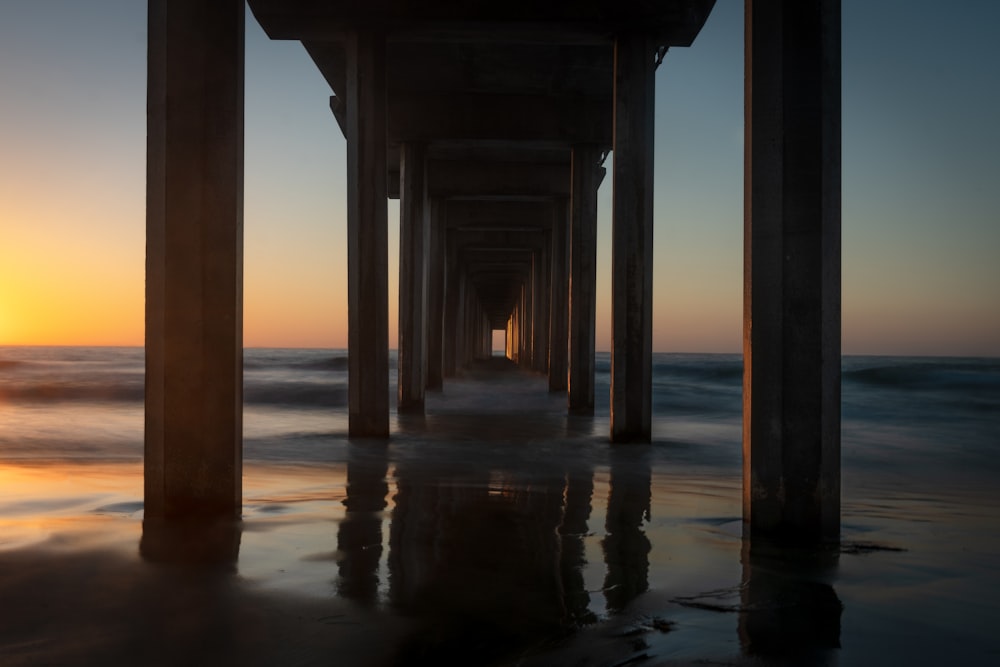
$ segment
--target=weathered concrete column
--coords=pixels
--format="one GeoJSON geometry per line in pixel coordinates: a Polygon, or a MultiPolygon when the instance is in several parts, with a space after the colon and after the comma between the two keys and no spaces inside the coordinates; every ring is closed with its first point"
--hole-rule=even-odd
{"type": "Polygon", "coordinates": [[[572,150],[571,188],[569,333],[568,410],[575,414],[593,415],[594,410],[596,298],[597,206],[598,188],[604,173],[604,168],[599,166],[600,148],[594,145],[577,145],[572,150]]]}
{"type": "Polygon", "coordinates": [[[840,477],[840,0],[746,2],[746,115],[744,319],[744,515],[752,534],[804,541],[835,541],[839,539],[840,477]]]}
{"type": "Polygon", "coordinates": [[[512,312],[506,323],[505,332],[505,356],[509,359],[513,360],[513,355],[514,357],[512,342],[513,344],[513,324],[515,315],[512,312]]]}
{"type": "Polygon", "coordinates": [[[546,249],[542,246],[531,253],[533,284],[534,323],[533,330],[533,347],[534,351],[533,370],[540,372],[546,372],[548,364],[549,325],[550,321],[549,304],[549,273],[546,249]]]}
{"type": "Polygon", "coordinates": [[[520,329],[519,316],[519,306],[515,306],[508,324],[508,357],[517,364],[519,359],[520,349],[520,344],[519,335],[520,329]]]}
{"type": "Polygon", "coordinates": [[[350,33],[346,41],[347,83],[346,100],[348,264],[349,374],[349,432],[351,436],[385,437],[389,434],[388,355],[387,184],[386,179],[386,111],[385,38],[383,33],[371,28],[350,33]]]}
{"type": "Polygon", "coordinates": [[[534,354],[534,339],[533,335],[534,319],[533,283],[535,278],[529,269],[526,280],[522,288],[522,356],[520,361],[523,368],[529,369],[533,366],[534,354]]]}
{"type": "Polygon", "coordinates": [[[399,265],[397,375],[397,408],[399,413],[423,413],[427,360],[427,271],[429,244],[429,215],[426,182],[426,146],[405,141],[400,148],[400,252],[399,265]]]}
{"type": "Polygon", "coordinates": [[[445,205],[439,198],[432,198],[430,202],[430,244],[428,258],[427,337],[427,366],[426,389],[439,390],[443,388],[445,293],[445,205]]]}
{"type": "Polygon", "coordinates": [[[458,277],[459,283],[458,299],[457,322],[455,337],[456,344],[455,351],[456,371],[460,370],[465,366],[467,357],[466,355],[467,345],[465,325],[468,309],[468,295],[469,287],[467,279],[463,272],[460,272],[458,277]]]}
{"type": "Polygon", "coordinates": [[[481,356],[487,358],[491,355],[491,332],[489,320],[483,308],[480,306],[480,346],[481,356]]]}
{"type": "Polygon", "coordinates": [[[199,0],[149,0],[148,19],[145,394],[145,520],[204,519],[237,519],[242,508],[242,319],[244,0],[222,0],[208,4],[199,0]]]}
{"type": "Polygon", "coordinates": [[[445,234],[445,304],[443,377],[455,377],[458,363],[458,329],[460,321],[461,284],[458,266],[458,259],[457,244],[454,230],[447,230],[445,234]]]}
{"type": "Polygon", "coordinates": [[[565,391],[567,387],[569,320],[568,299],[569,295],[568,248],[569,203],[564,197],[555,202],[552,224],[551,243],[551,258],[549,282],[551,286],[549,339],[548,338],[549,355],[548,376],[550,392],[565,391]]]}
{"type": "Polygon", "coordinates": [[[461,347],[462,353],[461,362],[463,367],[467,366],[476,356],[475,337],[474,330],[476,319],[477,304],[475,298],[474,291],[474,287],[467,276],[463,276],[464,288],[464,303],[461,335],[462,343],[461,347]]]}
{"type": "Polygon", "coordinates": [[[617,35],[615,42],[613,209],[613,310],[611,395],[611,439],[615,442],[638,441],[647,442],[651,439],[652,341],[653,158],[655,85],[654,44],[646,35],[639,33],[617,35]]]}

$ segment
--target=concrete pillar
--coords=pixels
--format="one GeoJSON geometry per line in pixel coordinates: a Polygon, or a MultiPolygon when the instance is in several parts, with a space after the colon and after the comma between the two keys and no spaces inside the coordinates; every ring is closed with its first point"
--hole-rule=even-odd
{"type": "Polygon", "coordinates": [[[349,34],[345,43],[347,68],[346,97],[348,264],[349,365],[349,432],[352,437],[385,437],[389,434],[388,359],[388,313],[386,127],[385,35],[377,30],[367,29],[349,34]]]}
{"type": "Polygon", "coordinates": [[[491,354],[491,331],[488,318],[484,310],[480,307],[480,342],[481,356],[488,358],[491,354]]]}
{"type": "Polygon", "coordinates": [[[458,256],[454,231],[448,230],[445,235],[445,305],[443,373],[444,377],[454,377],[457,369],[458,351],[458,333],[461,292],[461,283],[458,268],[458,256]]]}
{"type": "Polygon", "coordinates": [[[835,541],[839,539],[840,479],[840,0],[746,2],[746,69],[744,319],[744,515],[752,534],[804,541],[835,541]]]}
{"type": "Polygon", "coordinates": [[[551,247],[550,283],[551,287],[548,372],[549,390],[553,392],[565,391],[567,387],[569,322],[568,299],[569,292],[568,249],[569,202],[564,198],[560,198],[555,204],[552,224],[551,247]]]}
{"type": "Polygon", "coordinates": [[[479,340],[480,356],[487,357],[490,355],[489,335],[490,331],[489,326],[489,320],[481,303],[480,302],[479,313],[479,340]]]}
{"type": "Polygon", "coordinates": [[[533,360],[533,370],[540,372],[545,372],[548,366],[549,324],[550,320],[549,307],[549,274],[546,248],[540,247],[531,253],[533,282],[533,301],[535,309],[533,333],[533,347],[535,352],[533,360]]]}
{"type": "Polygon", "coordinates": [[[399,265],[397,375],[397,408],[399,413],[423,413],[427,363],[427,271],[429,247],[429,208],[426,193],[426,146],[405,141],[400,148],[400,254],[399,265]]]}
{"type": "Polygon", "coordinates": [[[465,323],[467,318],[468,308],[468,296],[469,286],[466,276],[460,271],[458,278],[459,285],[458,298],[457,323],[455,335],[456,346],[455,351],[456,372],[464,367],[467,361],[467,344],[465,323]]]}
{"type": "Polygon", "coordinates": [[[149,0],[148,13],[146,281],[145,483],[145,521],[184,519],[239,519],[242,499],[242,305],[244,0],[222,0],[208,4],[199,0],[149,0]]]}
{"type": "Polygon", "coordinates": [[[508,318],[505,329],[505,356],[509,359],[513,359],[513,350],[512,346],[513,338],[513,331],[514,313],[508,318]]]}
{"type": "Polygon", "coordinates": [[[460,358],[462,367],[467,366],[475,357],[475,353],[473,329],[475,317],[476,304],[474,297],[474,288],[467,276],[463,275],[463,302],[461,334],[461,356],[460,358]]]}
{"type": "Polygon", "coordinates": [[[515,306],[508,326],[509,330],[508,337],[509,358],[516,363],[519,359],[520,349],[519,330],[520,332],[519,313],[519,306],[515,306]]]}
{"type": "Polygon", "coordinates": [[[445,292],[445,205],[439,198],[430,199],[430,244],[428,256],[427,339],[427,369],[426,388],[432,390],[441,390],[443,386],[443,376],[445,292]]]}
{"type": "Polygon", "coordinates": [[[526,280],[522,287],[522,351],[521,366],[526,369],[530,369],[533,365],[534,355],[534,338],[533,334],[535,321],[533,277],[529,269],[526,280]]]}
{"type": "Polygon", "coordinates": [[[613,305],[611,400],[611,439],[615,442],[639,441],[647,443],[651,439],[652,342],[653,155],[654,125],[654,44],[646,35],[639,33],[617,35],[614,48],[614,98],[613,239],[613,305]]]}
{"type": "Polygon", "coordinates": [[[600,149],[594,145],[578,145],[573,148],[571,178],[570,264],[568,408],[572,414],[592,415],[594,411],[595,356],[597,213],[597,191],[605,169],[599,165],[600,149]]]}

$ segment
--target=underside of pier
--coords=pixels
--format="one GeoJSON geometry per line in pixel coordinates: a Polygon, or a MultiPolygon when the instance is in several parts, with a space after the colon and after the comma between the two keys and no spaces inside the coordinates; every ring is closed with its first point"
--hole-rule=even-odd
{"type": "MultiPolygon", "coordinates": [[[[250,10],[271,39],[300,40],[329,85],[332,116],[346,138],[348,190],[349,427],[351,438],[389,436],[389,384],[387,199],[400,198],[398,377],[397,411],[422,414],[427,390],[439,389],[473,360],[490,354],[492,331],[505,330],[507,356],[524,368],[547,374],[550,392],[564,392],[569,413],[593,414],[594,389],[597,193],[606,175],[602,160],[613,151],[611,441],[651,441],[654,77],[669,48],[690,46],[708,17],[715,0],[557,0],[547,3],[426,0],[249,0],[250,10]]],[[[745,373],[745,506],[748,525],[757,532],[836,540],[839,518],[839,146],[839,0],[755,2],[747,0],[747,123],[745,373]]],[[[234,518],[240,513],[242,296],[243,0],[149,0],[146,496],[150,519],[206,514],[234,518]]]]}

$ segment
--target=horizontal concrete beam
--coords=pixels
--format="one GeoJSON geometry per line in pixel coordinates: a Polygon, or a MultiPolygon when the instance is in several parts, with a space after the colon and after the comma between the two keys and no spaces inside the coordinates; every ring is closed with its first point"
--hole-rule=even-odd
{"type": "Polygon", "coordinates": [[[482,253],[499,252],[521,252],[540,249],[544,244],[544,236],[540,231],[536,233],[514,232],[507,232],[496,230],[491,230],[486,232],[470,231],[459,231],[454,237],[455,246],[459,251],[470,253],[478,252],[482,253]]]}
{"type": "Polygon", "coordinates": [[[543,95],[515,95],[464,93],[396,93],[390,91],[388,102],[389,109],[388,130],[390,142],[409,141],[449,141],[466,139],[508,141],[540,141],[564,143],[568,146],[578,143],[596,144],[610,147],[612,140],[612,97],[558,97],[543,95]]]}
{"type": "MultiPolygon", "coordinates": [[[[557,97],[545,95],[456,93],[426,94],[391,93],[388,102],[388,135],[390,143],[416,141],[428,144],[469,141],[486,142],[535,142],[568,149],[575,144],[595,144],[609,149],[612,141],[612,106],[610,97],[557,97]]],[[[331,96],[330,106],[343,133],[346,111],[340,98],[331,96]]]]}
{"type": "Polygon", "coordinates": [[[549,0],[545,4],[532,0],[511,0],[501,3],[485,0],[466,0],[458,4],[452,0],[427,0],[419,3],[403,0],[249,0],[249,5],[258,21],[271,39],[337,40],[358,24],[376,24],[384,28],[392,39],[473,41],[483,40],[545,44],[562,43],[608,43],[614,32],[627,28],[642,28],[668,46],[685,46],[690,44],[706,20],[716,0],[594,0],[587,2],[576,0],[549,0]],[[489,30],[484,30],[483,23],[490,23],[489,30]]]}
{"type": "Polygon", "coordinates": [[[570,183],[570,166],[568,162],[564,164],[541,164],[501,162],[435,161],[430,164],[429,187],[432,195],[446,197],[487,197],[513,195],[568,196],[570,183]]]}
{"type": "MultiPolygon", "coordinates": [[[[542,199],[569,195],[570,173],[569,164],[539,164],[516,162],[504,162],[436,160],[428,162],[428,194],[433,197],[491,201],[510,199],[542,199]]],[[[390,169],[390,197],[398,198],[398,171],[390,169]]]]}
{"type": "Polygon", "coordinates": [[[502,228],[525,227],[537,227],[543,229],[550,227],[554,209],[551,200],[539,201],[448,201],[448,229],[459,229],[493,227],[502,228]]]}

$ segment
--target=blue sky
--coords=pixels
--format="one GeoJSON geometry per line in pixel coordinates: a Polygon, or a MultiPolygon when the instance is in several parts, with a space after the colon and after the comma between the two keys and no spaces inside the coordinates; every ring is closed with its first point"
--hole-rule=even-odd
{"type": "MultiPolygon", "coordinates": [[[[843,342],[847,353],[1000,355],[1000,55],[993,32],[1000,23],[1000,2],[963,0],[944,5],[923,0],[843,0],[843,342]]],[[[0,343],[137,344],[142,340],[145,168],[145,3],[133,0],[0,0],[0,343]]],[[[328,109],[329,90],[298,43],[268,41],[248,13],[246,73],[245,304],[246,344],[339,347],[346,345],[346,293],[344,141],[328,109]]],[[[657,73],[654,348],[663,351],[739,351],[742,287],[743,44],[742,1],[720,0],[692,48],[671,50],[657,73]]],[[[607,349],[610,336],[610,181],[601,187],[598,349],[607,349]]],[[[396,206],[390,205],[390,301],[394,304],[396,206]]]]}

